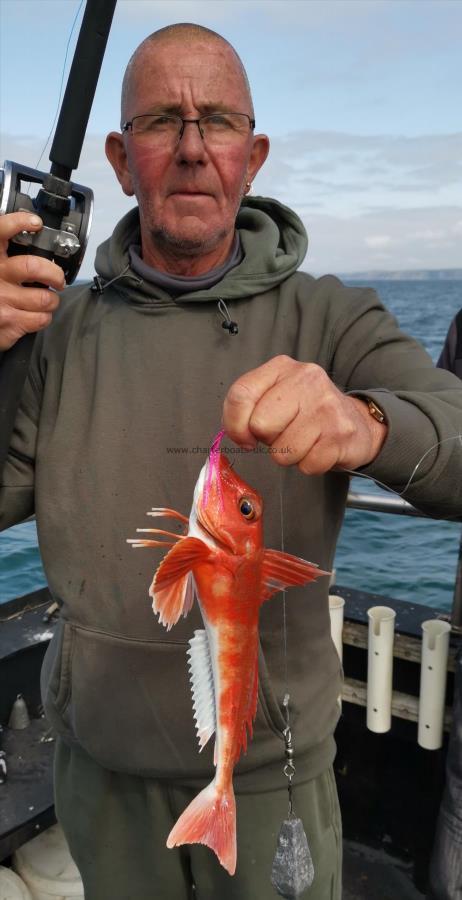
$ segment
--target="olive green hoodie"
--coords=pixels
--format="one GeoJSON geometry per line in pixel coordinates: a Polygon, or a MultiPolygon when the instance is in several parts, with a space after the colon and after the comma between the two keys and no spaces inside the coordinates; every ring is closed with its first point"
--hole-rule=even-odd
{"type": "MultiPolygon", "coordinates": [[[[180,778],[187,783],[211,776],[212,748],[198,754],[187,670],[186,643],[201,624],[197,606],[168,633],[153,615],[147,590],[164,551],[132,549],[125,541],[151,522],[144,514],[154,506],[167,506],[188,515],[197,478],[211,440],[219,429],[225,391],[238,376],[279,354],[321,365],[342,389],[374,397],[386,414],[390,433],[381,454],[367,472],[401,490],[419,463],[406,497],[420,507],[450,515],[462,510],[462,456],[456,442],[447,441],[427,454],[435,443],[459,432],[462,394],[458,380],[434,367],[421,347],[400,332],[371,289],[347,288],[331,275],[317,280],[297,270],[306,252],[306,234],[296,214],[271,199],[247,199],[236,221],[245,258],[213,288],[173,298],[130,271],[128,247],[139,242],[138,213],[131,211],[97,252],[96,268],[105,287],[98,294],[87,285],[68,289],[50,327],[39,336],[3,479],[0,510],[2,528],[36,511],[41,554],[51,591],[62,606],[59,629],[47,653],[43,671],[43,698],[48,719],[66,740],[77,742],[105,767],[142,775],[180,778]],[[240,332],[233,336],[223,328],[217,300],[224,300],[240,332]]],[[[249,790],[280,784],[284,692],[289,690],[299,778],[312,777],[329,765],[334,755],[333,733],[338,715],[341,669],[330,635],[326,577],[306,588],[289,590],[286,601],[287,682],[285,670],[282,597],[276,594],[261,610],[260,692],[254,738],[237,768],[236,789],[249,790]]],[[[264,497],[265,546],[284,549],[331,569],[349,478],[342,472],[308,478],[295,469],[278,468],[267,452],[238,453],[234,447],[237,471],[264,497]]]]}

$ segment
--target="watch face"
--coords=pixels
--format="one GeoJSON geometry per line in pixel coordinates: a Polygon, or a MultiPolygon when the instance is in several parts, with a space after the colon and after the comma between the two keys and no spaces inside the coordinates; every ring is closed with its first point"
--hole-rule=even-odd
{"type": "Polygon", "coordinates": [[[381,409],[377,406],[373,400],[368,399],[368,406],[370,414],[378,421],[381,423],[385,423],[385,418],[384,414],[381,409]]]}

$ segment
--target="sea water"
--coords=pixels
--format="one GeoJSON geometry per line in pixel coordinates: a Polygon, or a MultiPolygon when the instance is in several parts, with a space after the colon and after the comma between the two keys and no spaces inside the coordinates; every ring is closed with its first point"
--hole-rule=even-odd
{"type": "MultiPolygon", "coordinates": [[[[347,510],[336,556],[337,581],[343,585],[413,602],[428,604],[447,611],[451,606],[461,528],[459,524],[351,510],[347,510]]],[[[382,300],[396,317],[402,329],[420,341],[436,362],[451,320],[462,304],[462,281],[415,280],[367,282],[377,290],[382,300]]],[[[46,584],[41,564],[34,521],[13,527],[0,535],[0,602],[22,595],[46,584]]],[[[373,483],[355,477],[351,487],[356,490],[378,492],[373,483]]]]}

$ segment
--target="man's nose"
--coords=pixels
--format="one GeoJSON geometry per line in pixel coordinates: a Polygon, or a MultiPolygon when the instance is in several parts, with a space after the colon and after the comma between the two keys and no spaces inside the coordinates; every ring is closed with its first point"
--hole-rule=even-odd
{"type": "Polygon", "coordinates": [[[187,160],[189,162],[202,160],[206,155],[206,150],[199,126],[199,122],[186,120],[183,124],[182,132],[177,145],[177,156],[181,159],[187,160]]]}

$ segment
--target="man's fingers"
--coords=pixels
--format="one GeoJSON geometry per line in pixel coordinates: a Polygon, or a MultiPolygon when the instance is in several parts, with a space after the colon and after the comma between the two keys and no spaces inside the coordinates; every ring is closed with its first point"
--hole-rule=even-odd
{"type": "Polygon", "coordinates": [[[39,331],[49,325],[52,318],[52,314],[60,304],[60,295],[44,288],[27,288],[5,282],[1,286],[3,296],[0,305],[0,351],[8,350],[12,346],[26,333],[39,331]]]}
{"type": "Polygon", "coordinates": [[[233,441],[243,446],[253,447],[256,445],[256,441],[249,428],[249,420],[254,409],[257,397],[250,386],[245,383],[243,378],[234,383],[228,392],[224,402],[223,413],[223,426],[226,432],[233,441]]]}
{"type": "Polygon", "coordinates": [[[25,212],[15,212],[0,217],[0,253],[6,253],[8,242],[11,238],[23,231],[34,232],[39,231],[43,224],[41,219],[36,215],[25,212]]]}
{"type": "Polygon", "coordinates": [[[307,475],[320,475],[335,468],[338,462],[338,448],[334,445],[319,440],[311,449],[298,463],[298,467],[300,471],[307,475]]]}
{"type": "Polygon", "coordinates": [[[57,290],[62,290],[65,286],[64,274],[61,268],[51,261],[42,257],[26,254],[0,259],[0,280],[20,285],[24,283],[39,283],[53,288],[57,290]]]}
{"type": "Polygon", "coordinates": [[[0,316],[0,352],[8,349],[27,333],[37,332],[43,329],[49,325],[52,319],[51,313],[38,313],[19,311],[15,311],[15,316],[14,321],[1,323],[2,316],[0,316]]]}
{"type": "MultiPolygon", "coordinates": [[[[278,381],[295,362],[288,357],[279,356],[240,377],[230,388],[225,399],[223,411],[223,426],[230,438],[240,445],[252,447],[256,445],[256,437],[265,438],[261,431],[257,434],[254,432],[250,421],[257,406],[267,392],[276,385],[278,381]]],[[[256,427],[262,426],[256,418],[256,427]]]]}
{"type": "Polygon", "coordinates": [[[296,419],[300,412],[300,403],[298,395],[293,391],[291,382],[283,379],[268,389],[256,405],[249,419],[249,429],[253,436],[264,443],[273,445],[278,437],[289,427],[291,422],[296,419]]]}
{"type": "Polygon", "coordinates": [[[59,306],[60,300],[59,294],[46,288],[34,287],[25,287],[14,285],[4,282],[2,286],[2,297],[4,302],[0,304],[1,315],[3,316],[3,322],[10,315],[14,315],[16,310],[22,310],[30,312],[53,311],[59,306]]]}
{"type": "Polygon", "coordinates": [[[313,451],[318,445],[320,437],[320,430],[318,420],[313,420],[301,422],[299,417],[293,420],[271,445],[271,459],[275,462],[283,466],[300,465],[306,455],[313,451]]]}

